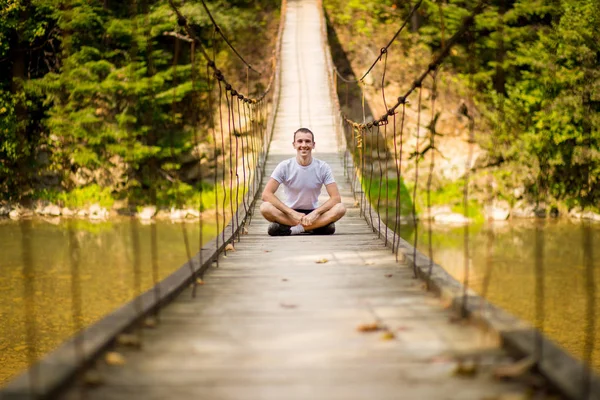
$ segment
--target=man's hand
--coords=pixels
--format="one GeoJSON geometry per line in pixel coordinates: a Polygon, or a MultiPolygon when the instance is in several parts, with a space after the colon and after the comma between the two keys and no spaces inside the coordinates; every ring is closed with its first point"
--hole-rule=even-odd
{"type": "Polygon", "coordinates": [[[304,227],[312,225],[318,218],[319,218],[320,214],[317,210],[313,210],[312,212],[308,214],[303,216],[300,222],[304,227]]]}
{"type": "Polygon", "coordinates": [[[288,214],[288,216],[296,222],[296,224],[298,224],[302,223],[303,219],[305,218],[305,214],[298,212],[292,209],[288,214]]]}

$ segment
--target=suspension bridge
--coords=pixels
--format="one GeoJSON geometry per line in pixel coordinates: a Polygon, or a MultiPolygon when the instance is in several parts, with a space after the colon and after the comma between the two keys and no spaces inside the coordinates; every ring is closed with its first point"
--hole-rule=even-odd
{"type": "MultiPolygon", "coordinates": [[[[503,313],[472,293],[388,227],[359,180],[373,170],[362,134],[388,128],[396,133],[396,123],[388,124],[408,98],[438,67],[452,45],[453,37],[411,88],[385,116],[367,124],[354,122],[339,112],[335,68],[330,57],[321,7],[317,0],[287,0],[284,7],[277,54],[278,64],[268,91],[260,98],[249,98],[233,88],[205,52],[219,90],[218,108],[227,110],[227,116],[215,116],[214,143],[230,143],[229,170],[223,169],[221,184],[240,184],[239,170],[249,183],[247,193],[236,191],[230,185],[229,195],[216,200],[222,207],[223,218],[219,235],[171,276],[72,339],[0,390],[0,399],[131,399],[203,398],[212,399],[363,399],[419,399],[600,398],[600,385],[595,375],[531,328],[503,313]],[[304,235],[285,237],[267,237],[267,224],[258,211],[263,184],[279,162],[294,155],[292,133],[299,127],[309,127],[315,134],[315,156],[331,166],[347,212],[333,236],[304,235]],[[247,157],[232,157],[234,147],[247,157]],[[224,220],[229,205],[231,220],[224,220]]],[[[180,24],[193,43],[194,33],[178,10],[180,24]]]]}

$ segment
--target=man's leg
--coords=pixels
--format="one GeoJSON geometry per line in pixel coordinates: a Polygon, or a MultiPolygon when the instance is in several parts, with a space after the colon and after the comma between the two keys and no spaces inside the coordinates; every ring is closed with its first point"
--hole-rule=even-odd
{"type": "Polygon", "coordinates": [[[335,230],[334,223],[340,219],[344,216],[346,212],[346,208],[342,203],[338,203],[329,210],[321,215],[313,224],[303,227],[307,231],[311,231],[316,234],[333,234],[335,230]]]}
{"type": "Polygon", "coordinates": [[[297,224],[296,222],[290,218],[284,213],[268,202],[263,202],[260,207],[260,211],[265,219],[272,223],[269,225],[267,233],[271,236],[287,236],[291,234],[291,227],[297,224]]]}
{"type": "Polygon", "coordinates": [[[260,207],[260,211],[264,218],[271,222],[275,222],[289,226],[293,226],[298,223],[292,219],[287,215],[268,202],[263,202],[260,207]]]}

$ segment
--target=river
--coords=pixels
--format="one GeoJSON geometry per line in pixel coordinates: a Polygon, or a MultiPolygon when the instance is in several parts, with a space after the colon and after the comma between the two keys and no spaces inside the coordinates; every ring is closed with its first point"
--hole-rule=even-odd
{"type": "MultiPolygon", "coordinates": [[[[0,219],[0,385],[27,367],[29,359],[42,357],[77,331],[78,327],[92,324],[181,266],[187,259],[182,227],[187,233],[190,245],[189,252],[194,255],[199,247],[200,231],[197,223],[175,224],[162,221],[150,226],[124,219],[98,223],[79,220],[64,221],[60,223],[38,219],[21,222],[0,219]],[[156,262],[151,261],[153,229],[156,235],[156,262]],[[134,252],[134,237],[139,237],[138,251],[134,252]],[[73,255],[78,253],[80,262],[73,262],[73,255]]],[[[564,220],[532,221],[528,220],[472,226],[468,229],[469,268],[468,279],[470,286],[493,303],[541,328],[549,337],[580,358],[591,358],[596,369],[600,371],[600,334],[596,336],[591,322],[600,320],[600,262],[594,259],[594,253],[587,256],[594,262],[586,264],[584,235],[589,235],[589,251],[600,254],[600,225],[585,225],[564,220]],[[543,245],[543,252],[539,252],[536,263],[536,240],[543,245]]],[[[465,279],[465,228],[434,225],[431,232],[433,258],[461,282],[465,279]]],[[[429,232],[426,224],[418,226],[418,249],[429,255],[429,232]]],[[[204,223],[203,241],[211,240],[216,234],[215,225],[204,223]]],[[[402,236],[410,242],[414,242],[414,229],[403,229],[402,236]]]]}
{"type": "MultiPolygon", "coordinates": [[[[198,223],[173,224],[169,222],[158,222],[152,225],[141,225],[137,220],[133,226],[129,218],[94,223],[82,220],[58,221],[37,219],[19,222],[2,219],[0,223],[0,385],[27,367],[29,359],[42,357],[83,327],[90,325],[137,295],[152,287],[155,281],[164,278],[184,264],[188,254],[183,237],[183,227],[188,237],[190,255],[195,255],[199,248],[200,231],[198,223]],[[156,236],[156,262],[152,256],[152,244],[153,229],[156,236]],[[136,258],[133,244],[137,236],[138,249],[136,258]],[[77,253],[79,253],[79,262],[73,262],[77,253]]],[[[215,224],[204,222],[202,235],[205,243],[216,235],[215,224]]]]}
{"type": "MultiPolygon", "coordinates": [[[[600,372],[600,333],[596,333],[600,324],[600,225],[566,220],[549,219],[545,220],[521,220],[497,222],[468,227],[468,240],[465,240],[465,228],[431,224],[431,251],[429,236],[429,223],[419,224],[417,248],[426,255],[432,254],[432,258],[460,282],[468,282],[470,287],[489,301],[538,328],[548,337],[577,357],[588,361],[600,372]],[[469,264],[465,263],[466,248],[469,255],[469,264]],[[588,244],[585,250],[586,239],[588,244]]],[[[414,229],[404,228],[400,236],[414,244],[414,229]]]]}

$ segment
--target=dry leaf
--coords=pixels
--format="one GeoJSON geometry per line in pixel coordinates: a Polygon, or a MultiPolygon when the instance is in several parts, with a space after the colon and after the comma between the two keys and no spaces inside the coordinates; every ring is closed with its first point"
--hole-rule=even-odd
{"type": "Polygon", "coordinates": [[[242,228],[242,233],[243,235],[247,235],[248,233],[248,229],[245,227],[242,228]]]}
{"type": "Polygon", "coordinates": [[[477,366],[475,363],[471,362],[459,362],[453,372],[454,375],[464,377],[469,377],[469,378],[473,377],[477,374],[478,370],[477,366]]]}
{"type": "Polygon", "coordinates": [[[390,274],[386,274],[385,276],[386,278],[390,278],[394,275],[390,274]]]}
{"type": "Polygon", "coordinates": [[[135,334],[130,334],[124,333],[117,336],[117,343],[121,345],[126,346],[140,348],[142,344],[141,340],[139,336],[135,334]]]}
{"type": "Polygon", "coordinates": [[[314,262],[318,264],[323,264],[328,262],[329,260],[325,258],[321,258],[323,259],[320,259],[316,261],[314,262]]]}
{"type": "Polygon", "coordinates": [[[104,383],[104,380],[100,373],[96,370],[87,370],[83,378],[83,382],[86,386],[91,387],[96,387],[104,383]]]}
{"type": "Polygon", "coordinates": [[[493,374],[495,378],[500,379],[504,379],[517,378],[522,376],[529,372],[536,363],[534,357],[526,357],[509,365],[504,365],[500,366],[495,369],[493,374]]]}
{"type": "Polygon", "coordinates": [[[199,285],[204,285],[204,283],[203,279],[199,278],[196,279],[196,284],[199,285]]]}
{"type": "Polygon", "coordinates": [[[395,337],[394,333],[388,330],[386,330],[386,331],[382,333],[381,338],[383,340],[393,340],[395,337]]]}
{"type": "Polygon", "coordinates": [[[357,200],[356,202],[355,200],[354,207],[358,207],[360,204],[357,200]]]}
{"type": "Polygon", "coordinates": [[[157,325],[157,319],[153,317],[147,317],[144,322],[144,326],[148,328],[155,328],[157,325]]]}
{"type": "Polygon", "coordinates": [[[126,361],[124,357],[120,353],[116,352],[107,352],[105,355],[105,361],[108,365],[121,366],[126,364],[126,361]]]}
{"type": "Polygon", "coordinates": [[[281,280],[285,282],[289,280],[285,278],[283,278],[283,279],[281,280]]]}
{"type": "Polygon", "coordinates": [[[270,250],[264,250],[265,253],[269,253],[273,251],[270,250]]]}
{"type": "Polygon", "coordinates": [[[226,245],[225,250],[226,251],[235,251],[235,249],[232,243],[230,243],[226,245]]]}
{"type": "Polygon", "coordinates": [[[500,394],[496,396],[486,397],[485,397],[480,400],[526,400],[531,399],[531,394],[526,392],[527,393],[510,393],[500,394]]]}
{"type": "Polygon", "coordinates": [[[447,298],[443,298],[441,301],[441,307],[444,309],[448,309],[452,308],[453,304],[453,302],[452,298],[448,297],[447,298]]]}
{"type": "Polygon", "coordinates": [[[375,323],[362,324],[357,327],[357,331],[362,332],[373,332],[381,330],[382,328],[378,323],[374,322],[375,323]]]}
{"type": "Polygon", "coordinates": [[[297,307],[297,305],[293,304],[284,303],[280,303],[280,305],[282,308],[286,308],[293,309],[297,307]]]}

